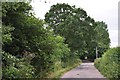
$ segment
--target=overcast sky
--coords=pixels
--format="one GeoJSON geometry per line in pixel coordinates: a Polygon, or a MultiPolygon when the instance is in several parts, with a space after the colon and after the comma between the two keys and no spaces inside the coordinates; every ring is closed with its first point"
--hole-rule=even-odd
{"type": "Polygon", "coordinates": [[[83,8],[87,13],[90,16],[96,20],[94,21],[104,21],[108,26],[109,36],[111,40],[111,47],[115,47],[118,46],[118,4],[119,0],[46,0],[47,3],[45,3],[45,0],[32,0],[31,6],[32,5],[35,12],[36,16],[37,17],[41,19],[45,19],[44,18],[45,13],[49,11],[51,5],[52,6],[53,4],[62,3],[67,3],[72,6],[75,5],[77,7],[83,8]]]}

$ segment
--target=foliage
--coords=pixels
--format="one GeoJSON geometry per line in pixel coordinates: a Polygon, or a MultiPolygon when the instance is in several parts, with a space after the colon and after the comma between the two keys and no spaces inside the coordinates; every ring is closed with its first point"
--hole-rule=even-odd
{"type": "Polygon", "coordinates": [[[3,36],[2,34],[3,40],[3,69],[4,67],[3,74],[4,78],[17,78],[24,77],[28,78],[37,77],[45,77],[47,73],[48,72],[56,70],[55,68],[60,67],[58,66],[65,67],[66,67],[71,63],[72,65],[70,58],[70,49],[69,49],[67,44],[64,43],[65,39],[59,35],[55,35],[52,29],[42,20],[38,19],[34,17],[33,13],[31,13],[32,8],[31,7],[28,3],[21,2],[19,3],[4,3],[2,4],[3,10],[2,8],[3,16],[2,18],[3,22],[3,27],[2,25],[3,32],[3,36]],[[59,61],[60,62],[59,66],[55,64],[55,63],[59,61]],[[68,62],[69,59],[69,64],[68,62]]]}
{"type": "Polygon", "coordinates": [[[102,57],[103,58],[98,59],[95,61],[95,65],[99,70],[102,74],[108,78],[110,78],[110,80],[118,80],[120,78],[120,74],[119,70],[118,70],[120,66],[120,61],[119,63],[120,59],[119,61],[120,57],[119,59],[120,51],[119,53],[120,47],[116,47],[118,48],[112,48],[110,49],[106,52],[105,53],[102,57]]]}
{"type": "MultiPolygon", "coordinates": [[[[75,6],[71,6],[67,4],[61,4],[53,5],[48,13],[46,13],[45,17],[45,21],[39,19],[35,17],[33,11],[32,12],[32,7],[29,3],[21,2],[15,3],[17,2],[11,2],[13,3],[8,2],[4,2],[2,5],[2,14],[3,12],[2,21],[2,35],[3,43],[2,41],[3,53],[3,58],[2,56],[3,64],[3,77],[6,78],[18,78],[22,77],[29,78],[34,78],[47,77],[48,73],[50,72],[54,72],[59,69],[69,68],[68,67],[80,62],[78,59],[85,56],[86,53],[94,53],[93,48],[97,46],[101,48],[108,48],[109,39],[108,35],[106,31],[106,27],[105,23],[96,23],[91,17],[87,15],[86,11],[80,8],[75,8],[75,6]],[[103,40],[97,41],[96,37],[102,37],[103,40]],[[96,26],[100,27],[99,30],[96,26]],[[105,35],[104,37],[103,35],[103,31],[105,35]],[[99,34],[102,34],[102,36],[99,36],[99,34]],[[99,31],[100,28],[101,31],[99,31]]],[[[92,58],[94,55],[90,54],[92,57],[89,58],[92,58]]]]}
{"type": "Polygon", "coordinates": [[[15,30],[14,29],[14,27],[9,26],[11,25],[8,26],[2,25],[2,35],[3,33],[2,40],[2,44],[4,45],[9,44],[10,44],[12,40],[11,35],[11,31],[15,30]],[[4,43],[5,44],[3,44],[3,43],[4,43]]]}
{"type": "MultiPolygon", "coordinates": [[[[31,5],[30,7],[28,3],[18,2],[20,3],[13,2],[15,3],[6,2],[2,4],[2,14],[3,12],[2,21],[3,22],[2,25],[7,25],[6,26],[10,25],[14,28],[14,32],[13,30],[11,35],[12,37],[13,42],[12,40],[11,44],[3,46],[3,50],[7,51],[5,52],[10,52],[11,54],[15,53],[19,50],[20,53],[20,50],[18,46],[18,44],[22,44],[20,45],[22,49],[22,45],[24,46],[25,41],[22,41],[24,40],[20,37],[23,37],[24,39],[24,35],[22,35],[23,31],[22,33],[22,29],[24,30],[25,23],[28,15],[30,15],[29,12],[31,9],[31,5]]],[[[3,27],[5,26],[1,26],[3,27]]]]}
{"type": "Polygon", "coordinates": [[[65,42],[64,43],[68,44],[68,46],[72,52],[71,53],[72,56],[73,52],[74,52],[78,51],[79,53],[78,54],[80,58],[83,58],[85,55],[89,57],[87,58],[94,59],[95,59],[95,53],[94,48],[99,47],[100,49],[99,48],[100,56],[107,48],[108,50],[110,41],[108,32],[107,27],[107,25],[103,22],[95,22],[94,19],[87,15],[86,11],[80,8],[76,8],[75,6],[71,6],[67,4],[63,3],[64,4],[58,4],[51,6],[50,11],[46,13],[45,17],[45,21],[48,23],[55,33],[57,35],[63,36],[65,38],[65,42]],[[87,50],[88,54],[85,53],[87,50]]]}
{"type": "Polygon", "coordinates": [[[24,61],[24,58],[20,59],[16,57],[11,55],[8,53],[3,52],[2,54],[3,58],[2,59],[3,65],[3,69],[2,74],[3,72],[3,78],[28,78],[26,77],[32,78],[34,75],[34,71],[35,71],[34,67],[27,62],[24,61]]]}
{"type": "Polygon", "coordinates": [[[83,62],[79,59],[77,59],[74,64],[75,65],[72,64],[67,67],[64,68],[60,66],[62,65],[58,62],[56,62],[56,68],[55,66],[56,69],[53,71],[48,73],[48,78],[56,78],[56,79],[60,78],[63,74],[72,69],[81,64],[83,62]],[[59,67],[57,67],[57,66],[58,66],[59,67]]]}
{"type": "Polygon", "coordinates": [[[95,22],[95,26],[94,31],[97,33],[93,36],[95,37],[93,39],[92,37],[93,45],[90,46],[92,47],[90,51],[92,53],[88,54],[88,58],[93,60],[94,59],[96,58],[96,54],[94,53],[96,53],[95,49],[97,46],[98,53],[98,57],[99,57],[103,56],[101,55],[105,53],[104,52],[108,51],[106,50],[109,49],[110,43],[109,32],[108,34],[107,24],[106,24],[102,21],[103,22],[97,21],[99,22],[95,22]]]}
{"type": "Polygon", "coordinates": [[[105,52],[108,48],[109,50],[110,42],[109,35],[108,31],[107,26],[104,22],[96,22],[97,25],[95,29],[97,33],[96,38],[96,40],[99,52],[98,50],[99,54],[100,58],[101,57],[103,52],[105,52]]]}
{"type": "Polygon", "coordinates": [[[97,67],[95,68],[99,68],[101,60],[101,58],[97,58],[94,63],[94,65],[97,67]]]}
{"type": "Polygon", "coordinates": [[[89,16],[88,17],[86,13],[83,9],[77,8],[74,7],[76,6],[71,6],[67,4],[66,4],[62,3],[64,4],[60,4],[54,5],[52,6],[48,13],[46,13],[45,17],[45,21],[51,26],[56,34],[59,34],[65,38],[65,43],[67,43],[71,50],[74,51],[81,49],[81,50],[86,47],[88,43],[87,42],[88,40],[84,38],[88,38],[91,34],[90,33],[86,33],[86,31],[91,31],[93,26],[90,26],[89,23],[93,24],[94,20],[92,20],[89,16]],[[87,27],[92,27],[90,28],[87,27]]]}

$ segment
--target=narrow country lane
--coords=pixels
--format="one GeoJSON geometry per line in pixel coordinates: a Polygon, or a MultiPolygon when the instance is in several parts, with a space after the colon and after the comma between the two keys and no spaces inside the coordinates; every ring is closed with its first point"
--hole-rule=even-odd
{"type": "Polygon", "coordinates": [[[78,80],[84,79],[85,80],[89,80],[91,77],[91,80],[94,80],[92,79],[97,80],[108,80],[106,79],[105,78],[102,74],[101,76],[101,73],[95,68],[94,63],[82,63],[81,65],[75,68],[70,71],[69,71],[62,76],[61,79],[62,80],[66,80],[68,78],[71,80],[71,79],[69,78],[75,78],[73,79],[72,80],[77,79],[77,80],[80,79],[78,80]],[[85,79],[85,78],[86,78],[87,79],[85,79]]]}

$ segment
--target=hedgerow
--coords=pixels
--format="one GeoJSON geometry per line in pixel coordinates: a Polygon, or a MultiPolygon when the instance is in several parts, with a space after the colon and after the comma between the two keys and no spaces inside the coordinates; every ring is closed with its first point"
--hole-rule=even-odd
{"type": "Polygon", "coordinates": [[[120,62],[119,54],[120,56],[120,47],[116,47],[118,48],[112,48],[107,51],[107,53],[106,51],[102,57],[95,60],[95,65],[96,67],[103,75],[111,80],[118,80],[120,77],[120,71],[119,70],[120,64],[119,60],[120,62]]]}

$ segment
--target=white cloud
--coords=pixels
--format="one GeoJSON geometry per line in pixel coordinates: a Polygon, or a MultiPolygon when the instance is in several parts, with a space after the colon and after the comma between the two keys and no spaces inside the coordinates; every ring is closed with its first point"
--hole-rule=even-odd
{"type": "Polygon", "coordinates": [[[46,3],[45,4],[45,0],[37,0],[33,0],[32,3],[31,3],[34,8],[35,14],[36,12],[36,17],[39,17],[40,19],[44,19],[44,16],[47,11],[48,13],[48,11],[53,4],[62,3],[67,3],[73,6],[74,4],[76,7],[80,7],[84,9],[88,14],[89,15],[97,21],[104,21],[108,26],[109,33],[111,41],[111,47],[114,47],[118,45],[118,30],[117,32],[118,28],[118,1],[120,0],[46,0],[48,2],[46,3]]]}

